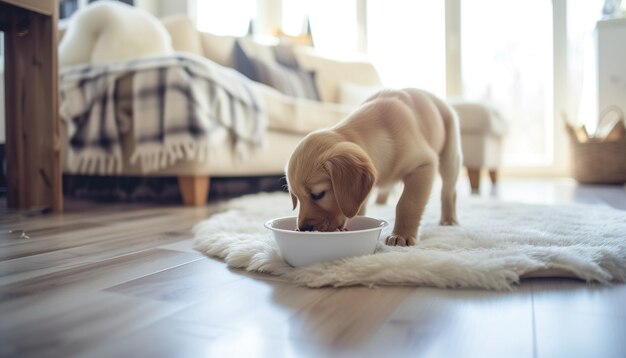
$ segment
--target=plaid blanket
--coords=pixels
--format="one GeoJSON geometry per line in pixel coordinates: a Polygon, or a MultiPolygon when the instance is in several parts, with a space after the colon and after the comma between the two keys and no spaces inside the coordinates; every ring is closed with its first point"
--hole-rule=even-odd
{"type": "Polygon", "coordinates": [[[259,96],[249,84],[249,80],[236,71],[219,65],[199,56],[188,54],[176,54],[101,65],[81,65],[63,69],[60,74],[61,118],[66,121],[69,131],[68,165],[78,172],[108,174],[120,172],[122,167],[121,137],[133,125],[135,149],[130,158],[131,164],[139,163],[144,172],[154,171],[168,166],[182,159],[209,160],[209,150],[212,145],[221,144],[229,137],[238,152],[243,154],[246,150],[263,144],[266,130],[267,117],[259,96]],[[116,116],[115,107],[117,101],[115,88],[116,80],[127,74],[132,74],[133,117],[116,116]]]}

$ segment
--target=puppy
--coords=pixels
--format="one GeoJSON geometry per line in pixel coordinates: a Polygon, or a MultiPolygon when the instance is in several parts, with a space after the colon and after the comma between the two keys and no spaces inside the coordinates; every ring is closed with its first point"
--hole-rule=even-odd
{"type": "Polygon", "coordinates": [[[348,219],[365,213],[365,204],[374,186],[381,187],[376,203],[385,204],[391,186],[400,181],[404,183],[404,188],[396,207],[396,219],[392,234],[386,238],[386,244],[402,246],[414,245],[418,237],[418,228],[438,169],[442,179],[440,225],[457,225],[455,187],[462,161],[458,118],[451,107],[430,93],[415,89],[381,91],[370,98],[351,114],[332,128],[312,132],[302,140],[291,155],[286,168],[286,177],[294,208],[300,203],[297,225],[300,231],[328,231],[343,230],[348,219]]]}

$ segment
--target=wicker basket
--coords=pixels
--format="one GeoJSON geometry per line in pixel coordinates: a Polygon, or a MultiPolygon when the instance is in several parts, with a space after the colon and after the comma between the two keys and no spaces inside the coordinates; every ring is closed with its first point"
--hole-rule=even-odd
{"type": "Polygon", "coordinates": [[[591,141],[580,143],[577,139],[570,136],[571,160],[572,175],[578,182],[587,183],[607,184],[612,183],[626,183],[626,139],[608,142],[591,141]]]}
{"type": "Polygon", "coordinates": [[[568,124],[567,132],[569,134],[572,176],[579,182],[583,183],[600,184],[609,184],[626,183],[626,137],[618,140],[611,141],[592,138],[584,142],[580,142],[577,137],[574,129],[568,124]]]}

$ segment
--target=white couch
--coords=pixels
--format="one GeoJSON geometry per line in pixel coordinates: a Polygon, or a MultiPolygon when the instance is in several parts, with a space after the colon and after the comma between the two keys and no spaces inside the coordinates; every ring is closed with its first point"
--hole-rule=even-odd
{"type": "MultiPolygon", "coordinates": [[[[286,161],[298,142],[310,131],[333,125],[350,113],[361,100],[383,85],[377,72],[371,63],[363,60],[340,61],[319,56],[310,47],[296,46],[293,51],[300,66],[315,71],[317,87],[321,101],[316,101],[288,96],[262,83],[252,82],[254,87],[261,95],[268,113],[268,121],[266,146],[252,151],[242,158],[228,143],[213,148],[208,161],[182,159],[171,165],[156,171],[144,172],[138,164],[132,164],[130,160],[134,147],[132,126],[121,134],[123,161],[122,170],[115,175],[126,176],[178,176],[179,186],[185,205],[205,205],[211,177],[282,175],[286,161]]],[[[472,180],[472,188],[475,192],[478,185],[475,181],[476,171],[483,167],[489,168],[495,183],[495,171],[499,165],[499,147],[501,132],[493,113],[480,104],[470,104],[462,102],[453,103],[460,115],[464,158],[472,180]]],[[[174,50],[199,55],[223,66],[233,67],[233,49],[237,38],[203,33],[196,30],[188,17],[175,16],[161,20],[171,37],[174,50]]],[[[132,116],[132,74],[119,79],[116,84],[119,101],[116,108],[116,116],[132,116]]],[[[268,58],[272,57],[271,47],[246,38],[242,43],[260,57],[268,58]]],[[[64,165],[64,172],[68,174],[88,174],[68,165],[64,165]]],[[[67,128],[62,134],[67,136],[67,128]]]]}

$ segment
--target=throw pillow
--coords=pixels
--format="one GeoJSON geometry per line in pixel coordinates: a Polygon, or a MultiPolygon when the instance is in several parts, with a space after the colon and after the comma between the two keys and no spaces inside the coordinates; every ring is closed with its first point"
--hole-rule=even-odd
{"type": "Polygon", "coordinates": [[[289,68],[274,62],[270,62],[255,58],[250,58],[253,63],[260,82],[272,87],[285,94],[290,96],[318,101],[320,100],[319,94],[317,90],[314,71],[289,68]]]}
{"type": "Polygon", "coordinates": [[[260,58],[265,61],[274,61],[275,59],[272,47],[278,43],[270,38],[258,36],[247,36],[238,38],[237,42],[238,41],[243,51],[250,57],[260,58]]]}
{"type": "Polygon", "coordinates": [[[296,56],[294,52],[293,46],[285,44],[279,44],[273,47],[274,56],[277,62],[282,65],[289,68],[295,69],[299,69],[300,67],[297,60],[296,56]]]}
{"type": "Polygon", "coordinates": [[[233,57],[234,67],[237,71],[241,73],[250,79],[254,81],[260,82],[255,65],[250,57],[246,53],[243,49],[239,41],[236,41],[233,48],[233,57]]]}
{"type": "Polygon", "coordinates": [[[171,15],[161,20],[171,37],[174,50],[178,52],[187,52],[202,56],[204,55],[199,34],[190,18],[184,15],[171,15]]]}

